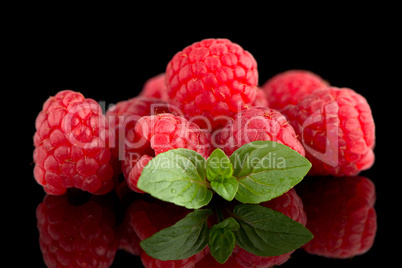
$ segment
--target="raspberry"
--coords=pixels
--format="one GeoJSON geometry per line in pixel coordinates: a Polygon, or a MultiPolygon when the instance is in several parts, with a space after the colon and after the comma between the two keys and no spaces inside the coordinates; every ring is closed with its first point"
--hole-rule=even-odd
{"type": "Polygon", "coordinates": [[[123,173],[129,187],[134,191],[142,193],[136,186],[139,178],[144,167],[154,156],[172,149],[185,148],[198,152],[206,159],[211,152],[211,146],[210,142],[211,137],[210,133],[205,130],[200,129],[196,124],[189,122],[184,118],[166,113],[162,114],[142,117],[136,124],[134,128],[128,131],[127,138],[127,143],[125,151],[125,160],[122,165],[123,173]]]}
{"type": "Polygon", "coordinates": [[[180,109],[183,114],[188,119],[195,117],[200,120],[195,121],[203,127],[211,127],[214,129],[227,123],[223,118],[231,117],[241,110],[250,107],[256,96],[258,79],[257,64],[252,55],[237,44],[233,43],[227,39],[206,39],[195,43],[185,48],[174,56],[167,66],[166,73],[166,81],[168,93],[171,103],[180,109]],[[224,117],[219,120],[214,118],[219,116],[224,117]]]}
{"type": "MultiPolygon", "coordinates": [[[[209,257],[205,258],[199,263],[194,267],[244,267],[252,267],[261,268],[270,267],[283,264],[288,260],[293,252],[286,253],[275,257],[263,257],[252,254],[237,246],[236,247],[226,263],[222,264],[217,263],[213,258],[209,257]]],[[[281,196],[266,202],[261,203],[259,204],[266,207],[280,212],[298,222],[306,226],[307,218],[303,208],[303,202],[294,189],[292,189],[285,193],[281,196]]]]}
{"type": "MultiPolygon", "coordinates": [[[[133,203],[128,210],[128,215],[132,227],[141,241],[153,235],[153,234],[174,224],[185,217],[191,211],[173,204],[163,202],[153,199],[150,201],[146,201],[141,199],[133,202],[133,203]]],[[[194,267],[194,264],[204,257],[206,249],[186,259],[171,261],[163,261],[155,259],[149,256],[142,250],[141,259],[145,267],[149,267],[156,268],[161,267],[184,268],[194,267]]]]}
{"type": "Polygon", "coordinates": [[[85,99],[82,94],[69,90],[58,92],[54,97],[50,97],[44,104],[43,109],[36,119],[36,132],[34,136],[34,143],[35,149],[33,155],[35,165],[34,176],[37,182],[42,185],[46,193],[58,195],[65,193],[67,188],[74,187],[96,194],[103,194],[113,189],[113,169],[110,163],[111,155],[108,145],[110,139],[114,139],[112,132],[108,129],[105,118],[98,103],[92,99],[85,99]]]}
{"type": "Polygon", "coordinates": [[[276,75],[264,83],[262,87],[266,94],[268,101],[269,107],[274,109],[281,110],[286,106],[290,104],[297,104],[300,99],[306,95],[317,89],[329,86],[330,85],[324,80],[316,74],[305,70],[290,70],[276,75]]]}
{"type": "MultiPolygon", "coordinates": [[[[197,268],[203,268],[207,267],[212,268],[220,268],[218,267],[227,268],[244,268],[247,266],[244,266],[237,262],[237,260],[233,257],[229,257],[229,259],[223,264],[218,263],[211,254],[206,254],[204,258],[202,258],[199,262],[198,261],[194,267],[197,268]]],[[[234,249],[236,250],[239,248],[237,247],[234,249]]]]}
{"type": "Polygon", "coordinates": [[[270,141],[274,141],[285,145],[296,151],[304,156],[304,149],[298,140],[297,140],[295,132],[291,125],[289,125],[286,118],[282,114],[275,110],[264,107],[253,107],[243,111],[236,115],[233,121],[228,122],[224,128],[216,132],[216,146],[222,149],[227,155],[231,155],[234,151],[243,145],[257,140],[270,141]]]}
{"type": "Polygon", "coordinates": [[[39,233],[39,242],[43,257],[47,267],[109,267],[113,262],[118,246],[118,242],[115,230],[115,216],[112,209],[103,203],[109,200],[96,201],[91,199],[86,203],[79,205],[74,205],[70,204],[68,195],[57,196],[47,195],[42,202],[37,208],[36,214],[39,233]]]}
{"type": "Polygon", "coordinates": [[[268,107],[268,103],[266,94],[264,90],[260,88],[258,88],[255,100],[253,102],[251,105],[252,106],[261,106],[268,107]]]}
{"type": "Polygon", "coordinates": [[[147,80],[144,85],[142,90],[139,95],[140,96],[148,98],[153,98],[160,99],[166,101],[168,101],[168,97],[167,90],[165,83],[165,73],[162,73],[158,75],[147,80]]]}
{"type": "Polygon", "coordinates": [[[298,135],[299,140],[303,144],[306,151],[306,158],[312,163],[312,167],[310,171],[310,175],[332,175],[336,176],[351,175],[357,175],[360,171],[370,168],[374,161],[374,155],[375,127],[370,107],[365,98],[348,88],[341,88],[329,87],[329,88],[317,90],[301,99],[297,105],[289,105],[282,112],[286,116],[298,135]]]}
{"type": "Polygon", "coordinates": [[[368,179],[364,177],[322,177],[318,178],[311,178],[303,188],[300,194],[303,200],[308,219],[307,228],[313,233],[314,238],[303,247],[309,253],[331,258],[350,258],[365,253],[372,247],[377,229],[376,216],[374,205],[376,197],[374,184],[368,179]]]}
{"type": "Polygon", "coordinates": [[[119,160],[123,159],[124,149],[124,144],[126,140],[127,131],[134,127],[136,122],[142,117],[162,113],[166,113],[170,112],[168,103],[159,99],[140,97],[135,97],[128,100],[118,102],[116,105],[109,107],[106,113],[106,118],[108,122],[108,126],[114,131],[115,140],[114,145],[111,149],[112,156],[115,173],[120,174],[121,172],[121,163],[119,160]]]}

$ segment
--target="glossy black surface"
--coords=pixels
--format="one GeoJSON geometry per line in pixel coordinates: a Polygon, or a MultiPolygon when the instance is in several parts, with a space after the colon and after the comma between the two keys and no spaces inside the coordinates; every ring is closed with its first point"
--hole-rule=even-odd
{"type": "MultiPolygon", "coordinates": [[[[81,263],[94,264],[88,267],[125,267],[130,264],[134,267],[143,267],[143,261],[157,265],[161,262],[145,256],[138,243],[154,228],[161,228],[168,227],[184,217],[190,211],[183,208],[151,198],[147,195],[137,194],[124,187],[106,195],[96,196],[77,190],[70,190],[64,195],[58,196],[46,195],[41,203],[36,207],[36,217],[39,236],[38,243],[44,262],[50,267],[56,267],[68,263],[70,268],[75,263],[81,263]]],[[[335,265],[362,265],[374,257],[376,245],[369,242],[364,248],[365,253],[361,255],[347,249],[346,245],[352,229],[360,236],[362,229],[371,234],[366,236],[371,241],[376,238],[377,219],[375,215],[370,218],[372,223],[369,227],[362,228],[361,221],[350,220],[350,209],[345,205],[361,207],[353,210],[354,215],[360,214],[360,210],[368,211],[372,205],[368,205],[366,196],[371,196],[371,202],[375,202],[375,188],[370,179],[356,176],[343,178],[327,177],[306,177],[304,182],[300,183],[296,188],[304,201],[308,201],[305,205],[305,211],[309,212],[316,209],[317,202],[324,202],[319,207],[314,218],[309,220],[317,225],[317,216],[323,215],[324,222],[320,221],[318,227],[325,230],[321,223],[335,226],[344,221],[349,221],[346,227],[341,228],[348,234],[340,235],[343,242],[343,254],[354,256],[340,260],[310,255],[302,249],[297,250],[288,261],[284,263],[282,267],[295,267],[311,261],[311,266],[322,265],[330,266],[335,265]],[[336,196],[343,196],[342,200],[336,196]]],[[[205,263],[199,260],[205,258],[204,253],[200,253],[199,258],[195,257],[189,262],[194,262],[195,267],[202,268],[205,263]]],[[[330,231],[339,232],[341,229],[329,228],[330,231]]],[[[158,267],[171,267],[169,263],[158,267]]],[[[363,218],[368,217],[367,212],[363,212],[363,218]]]]}
{"type": "MultiPolygon", "coordinates": [[[[70,89],[82,92],[86,96],[104,103],[106,108],[111,104],[135,96],[147,79],[164,71],[167,63],[175,53],[191,43],[210,37],[220,37],[229,38],[251,52],[258,62],[260,85],[275,74],[290,69],[306,69],[317,73],[329,81],[332,85],[349,87],[366,97],[372,109],[377,131],[375,154],[376,162],[371,169],[361,174],[375,182],[377,197],[376,208],[378,219],[378,229],[375,242],[371,250],[364,255],[344,260],[329,259],[310,255],[298,249],[282,267],[373,267],[379,262],[386,266],[397,257],[394,247],[399,224],[393,219],[400,204],[397,173],[388,171],[399,168],[390,162],[398,156],[389,155],[386,142],[391,124],[395,122],[384,107],[391,108],[390,97],[385,98],[381,92],[395,91],[400,85],[388,82],[392,67],[387,60],[396,56],[394,34],[384,31],[385,26],[367,15],[354,23],[351,16],[339,23],[320,28],[316,19],[302,24],[303,18],[297,19],[291,27],[276,21],[259,21],[261,26],[252,31],[243,24],[243,28],[221,26],[212,28],[201,27],[185,31],[169,20],[148,27],[123,19],[113,22],[87,23],[69,18],[46,15],[27,21],[27,27],[21,31],[21,43],[26,44],[24,51],[18,51],[23,57],[20,64],[21,74],[15,87],[25,93],[23,105],[24,116],[17,117],[22,121],[19,125],[23,134],[18,143],[18,160],[23,153],[22,161],[12,161],[19,166],[12,169],[19,172],[18,178],[12,178],[22,190],[13,200],[18,200],[18,205],[12,210],[22,217],[23,229],[16,227],[17,239],[11,239],[16,245],[12,250],[18,257],[13,260],[35,267],[45,267],[39,244],[39,232],[37,226],[36,210],[46,194],[34,180],[32,160],[34,123],[43,102],[59,90],[70,89]],[[30,258],[24,258],[28,250],[30,258]]],[[[140,258],[119,249],[111,267],[141,267],[140,258]]],[[[117,213],[120,220],[124,212],[120,208],[117,213]]],[[[339,22],[340,16],[333,19],[339,22]]]]}

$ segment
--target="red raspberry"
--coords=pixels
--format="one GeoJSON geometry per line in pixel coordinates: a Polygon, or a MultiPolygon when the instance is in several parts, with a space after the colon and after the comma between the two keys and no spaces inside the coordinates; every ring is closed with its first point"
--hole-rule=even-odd
{"type": "Polygon", "coordinates": [[[269,107],[274,109],[281,110],[286,106],[290,104],[297,104],[300,99],[306,95],[317,89],[329,86],[330,85],[324,80],[316,74],[305,70],[290,70],[276,75],[264,83],[262,87],[266,94],[268,101],[269,107]]]}
{"type": "Polygon", "coordinates": [[[216,146],[222,149],[229,156],[238,148],[247,143],[260,140],[265,141],[274,141],[285,145],[296,151],[304,156],[305,153],[303,147],[297,139],[294,130],[283,115],[277,111],[266,107],[253,107],[243,111],[236,115],[233,121],[228,122],[224,128],[215,132],[216,138],[216,146]]]}
{"type": "MultiPolygon", "coordinates": [[[[140,239],[141,241],[151,236],[157,232],[174,224],[185,217],[192,210],[188,210],[183,207],[153,199],[150,201],[141,200],[135,200],[128,210],[128,215],[132,227],[140,239]]],[[[201,252],[186,259],[171,261],[163,261],[155,259],[149,256],[142,250],[141,259],[145,267],[150,268],[168,267],[175,268],[187,268],[194,267],[194,264],[201,260],[207,251],[207,248],[201,252]]]]}
{"type": "Polygon", "coordinates": [[[229,40],[225,39],[206,39],[195,43],[178,52],[168,64],[166,71],[166,79],[168,94],[173,105],[177,106],[182,112],[187,119],[191,119],[198,123],[203,127],[209,127],[216,128],[225,124],[228,120],[214,120],[215,117],[221,116],[225,118],[233,116],[240,110],[250,107],[256,96],[258,79],[257,64],[252,55],[237,44],[233,43],[229,40]],[[193,117],[197,117],[196,121],[193,117]]]}
{"type": "Polygon", "coordinates": [[[316,175],[332,175],[336,176],[349,175],[357,175],[360,171],[370,168],[374,161],[374,155],[373,150],[375,138],[375,127],[370,107],[365,98],[348,88],[340,88],[330,87],[325,89],[317,90],[301,99],[297,105],[290,105],[282,111],[294,128],[298,136],[306,151],[306,157],[313,164],[309,174],[316,175]]]}
{"type": "Polygon", "coordinates": [[[158,75],[154,77],[153,77],[146,81],[142,90],[139,95],[140,96],[148,98],[153,98],[160,99],[166,101],[168,101],[168,97],[167,90],[165,82],[165,73],[162,73],[158,75]]]}
{"type": "MultiPolygon", "coordinates": [[[[252,254],[237,246],[236,247],[226,263],[220,264],[210,257],[207,257],[195,266],[200,268],[207,267],[242,267],[246,268],[251,267],[261,268],[270,267],[283,264],[288,260],[293,252],[286,253],[275,257],[263,257],[252,254]]],[[[259,204],[266,207],[280,212],[298,222],[306,226],[307,218],[303,208],[303,202],[297,194],[295,190],[292,189],[285,193],[281,196],[266,202],[261,203],[259,204]]]]}
{"type": "Polygon", "coordinates": [[[122,165],[123,173],[129,187],[136,192],[143,192],[136,187],[139,178],[144,167],[154,156],[172,149],[185,148],[198,152],[206,159],[211,152],[211,134],[205,130],[200,129],[196,124],[189,122],[184,118],[165,113],[153,116],[147,116],[143,117],[136,123],[135,128],[129,130],[127,137],[127,141],[125,153],[125,160],[122,165]]]}
{"type": "Polygon", "coordinates": [[[108,126],[114,131],[115,142],[111,149],[114,170],[117,174],[121,174],[121,163],[119,160],[123,159],[124,149],[124,144],[126,140],[127,133],[129,130],[134,128],[135,124],[141,117],[162,113],[166,113],[170,112],[168,103],[159,99],[140,97],[136,97],[125,101],[119,101],[116,105],[109,107],[106,113],[106,118],[108,122],[108,126]]]}
{"type": "Polygon", "coordinates": [[[115,230],[115,216],[112,209],[108,206],[105,206],[104,201],[107,205],[108,200],[96,201],[92,199],[85,204],[77,205],[70,204],[68,195],[56,196],[46,195],[44,200],[37,208],[36,214],[39,233],[39,242],[45,264],[49,267],[109,267],[113,262],[118,246],[118,242],[115,230]]]}
{"type": "Polygon", "coordinates": [[[253,102],[251,105],[252,106],[261,106],[268,107],[268,103],[267,98],[265,91],[261,88],[258,88],[255,100],[253,102]]]}
{"type": "Polygon", "coordinates": [[[43,105],[43,109],[36,119],[36,132],[34,136],[34,143],[35,149],[33,155],[35,164],[34,175],[37,182],[42,185],[46,193],[58,195],[65,193],[67,188],[74,187],[96,194],[103,194],[113,189],[113,169],[110,163],[111,155],[108,145],[110,139],[114,139],[113,133],[109,131],[105,118],[98,103],[92,99],[85,99],[82,94],[69,90],[65,90],[48,99],[43,105]]]}
{"type": "Polygon", "coordinates": [[[314,237],[304,248],[309,253],[326,257],[335,258],[350,258],[365,253],[372,247],[377,229],[376,216],[374,205],[376,197],[374,184],[369,179],[362,177],[321,177],[319,178],[311,178],[300,193],[305,206],[305,210],[308,217],[307,228],[313,233],[314,237]]]}
{"type": "MultiPolygon", "coordinates": [[[[213,268],[245,268],[246,266],[241,265],[233,256],[229,257],[227,261],[223,264],[218,263],[211,254],[206,254],[204,258],[202,258],[199,262],[198,261],[194,267],[197,268],[206,268],[204,267],[213,268]]],[[[237,247],[234,249],[236,250],[239,248],[237,247]]],[[[249,267],[248,265],[247,268],[249,267]]]]}

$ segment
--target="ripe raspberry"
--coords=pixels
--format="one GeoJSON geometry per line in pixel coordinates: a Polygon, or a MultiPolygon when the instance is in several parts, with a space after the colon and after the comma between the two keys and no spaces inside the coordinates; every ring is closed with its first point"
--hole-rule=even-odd
{"type": "MultiPolygon", "coordinates": [[[[241,265],[233,256],[229,257],[227,261],[223,264],[218,263],[211,254],[207,253],[204,258],[202,258],[199,262],[198,261],[194,267],[195,268],[206,268],[204,267],[213,268],[246,268],[246,266],[241,265]]],[[[240,248],[236,247],[235,249],[236,251],[240,248]]],[[[249,267],[248,265],[247,268],[249,267]]]]}
{"type": "Polygon", "coordinates": [[[136,124],[134,128],[128,131],[127,136],[127,144],[125,148],[125,160],[122,165],[123,173],[129,187],[134,191],[142,193],[136,186],[139,178],[144,167],[154,156],[172,149],[185,148],[198,152],[206,159],[211,152],[211,144],[210,133],[205,130],[200,129],[196,124],[189,122],[184,118],[165,113],[163,114],[142,117],[136,124]]]}
{"type": "Polygon", "coordinates": [[[268,103],[266,94],[264,90],[260,88],[258,88],[255,100],[253,102],[251,105],[252,106],[261,106],[268,107],[268,103]]]}
{"type": "Polygon", "coordinates": [[[245,110],[234,116],[234,120],[227,123],[224,128],[216,132],[216,146],[222,149],[229,156],[238,148],[247,143],[259,140],[266,141],[274,141],[285,145],[296,151],[304,156],[305,152],[302,146],[296,137],[295,131],[282,114],[275,110],[264,107],[252,107],[252,108],[245,110]]]}
{"type": "Polygon", "coordinates": [[[305,70],[290,70],[276,75],[264,83],[262,87],[266,94],[268,102],[269,107],[274,109],[281,110],[286,106],[290,104],[297,104],[300,99],[306,95],[317,89],[330,86],[325,80],[324,80],[316,74],[305,70]]]}
{"type": "Polygon", "coordinates": [[[146,81],[142,90],[139,95],[139,96],[149,98],[153,98],[160,99],[166,101],[168,101],[168,97],[167,90],[165,83],[165,73],[162,73],[158,75],[154,77],[153,77],[146,81]]]}
{"type": "Polygon", "coordinates": [[[365,253],[372,247],[377,229],[376,216],[374,205],[376,197],[374,184],[369,179],[362,177],[322,177],[318,178],[311,178],[300,193],[305,206],[305,210],[308,218],[307,228],[313,233],[314,238],[303,247],[309,253],[331,258],[350,258],[365,253]]]}
{"type": "MultiPolygon", "coordinates": [[[[154,199],[147,201],[139,199],[132,204],[128,210],[128,215],[132,227],[140,239],[141,241],[151,236],[157,232],[174,224],[185,217],[191,211],[179,206],[154,199]]],[[[202,251],[186,259],[171,261],[163,261],[155,259],[149,256],[142,250],[141,259],[145,267],[154,268],[164,267],[179,268],[187,268],[194,267],[194,264],[201,260],[207,251],[207,248],[202,251]]]]}
{"type": "Polygon", "coordinates": [[[186,117],[188,119],[196,117],[200,120],[195,121],[203,127],[209,127],[210,123],[213,129],[225,124],[228,120],[214,120],[215,117],[222,116],[225,118],[232,116],[241,110],[250,107],[256,96],[258,79],[257,64],[253,56],[238,45],[226,39],[206,39],[195,43],[178,52],[168,64],[166,71],[166,83],[171,103],[179,108],[186,117]]]}
{"type": "Polygon", "coordinates": [[[68,195],[56,196],[46,195],[44,200],[37,208],[36,214],[39,233],[39,242],[44,261],[48,267],[109,267],[113,262],[118,246],[118,242],[115,230],[115,216],[112,209],[104,204],[109,200],[96,201],[92,199],[85,204],[75,205],[70,204],[68,195]]]}
{"type": "Polygon", "coordinates": [[[116,105],[109,107],[106,113],[106,118],[109,126],[114,132],[115,141],[111,149],[114,170],[116,174],[121,174],[121,163],[119,160],[123,159],[124,149],[124,143],[125,143],[128,130],[134,128],[135,124],[141,117],[162,113],[166,113],[170,112],[168,103],[159,99],[140,97],[135,97],[128,100],[118,102],[116,105]]]}
{"type": "Polygon", "coordinates": [[[42,185],[46,193],[58,195],[65,193],[67,188],[74,187],[96,194],[104,194],[113,189],[113,169],[110,163],[111,155],[108,145],[109,139],[114,139],[113,133],[109,131],[105,118],[98,103],[92,99],[85,99],[82,94],[69,90],[58,92],[55,97],[51,97],[43,104],[43,109],[36,119],[36,132],[34,136],[34,143],[35,149],[33,155],[35,164],[34,175],[37,182],[42,185]]]}
{"type": "Polygon", "coordinates": [[[301,99],[297,105],[290,105],[283,110],[283,114],[287,117],[290,123],[294,128],[300,141],[303,145],[306,151],[306,157],[312,163],[312,167],[310,171],[310,175],[332,175],[336,176],[351,175],[357,175],[360,171],[370,168],[374,161],[374,155],[373,150],[375,138],[375,127],[370,107],[365,98],[348,88],[340,88],[330,87],[325,89],[317,90],[301,99]]]}
{"type": "MultiPolygon", "coordinates": [[[[293,252],[286,253],[275,257],[263,257],[252,254],[237,246],[236,247],[226,263],[220,264],[210,257],[205,258],[195,266],[200,268],[205,267],[242,267],[246,268],[251,267],[261,268],[270,267],[283,264],[288,260],[293,252]]],[[[291,189],[286,193],[281,196],[266,202],[261,203],[259,204],[266,207],[280,212],[298,222],[306,226],[307,218],[303,208],[303,202],[297,194],[295,190],[291,189]]]]}

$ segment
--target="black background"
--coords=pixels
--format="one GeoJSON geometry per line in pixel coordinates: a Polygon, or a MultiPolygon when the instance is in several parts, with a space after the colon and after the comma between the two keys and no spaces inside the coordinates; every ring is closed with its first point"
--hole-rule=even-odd
{"type": "MultiPolygon", "coordinates": [[[[40,12],[27,12],[13,19],[23,23],[15,29],[7,27],[4,41],[10,45],[5,54],[8,58],[6,78],[11,78],[11,82],[6,88],[14,97],[5,101],[17,115],[9,117],[12,127],[6,136],[10,154],[7,167],[13,169],[13,175],[7,177],[11,183],[12,205],[8,222],[14,226],[20,215],[24,222],[23,227],[19,227],[10,240],[13,259],[19,264],[27,262],[33,267],[44,267],[38,242],[35,213],[37,205],[43,200],[44,192],[34,179],[32,161],[34,125],[35,119],[46,99],[64,88],[79,91],[86,97],[110,104],[136,96],[147,79],[164,71],[167,63],[176,52],[197,41],[207,38],[228,38],[253,54],[258,64],[260,85],[277,73],[291,69],[305,69],[315,72],[335,86],[352,88],[365,97],[371,106],[376,124],[376,162],[371,169],[362,173],[375,183],[377,191],[378,232],[374,246],[367,254],[346,260],[332,260],[309,255],[300,250],[282,267],[361,267],[373,267],[379,260],[383,264],[393,260],[394,241],[398,241],[398,225],[395,218],[400,212],[397,182],[400,178],[397,165],[391,162],[399,156],[388,152],[398,150],[399,142],[391,142],[399,139],[397,127],[399,121],[396,104],[392,103],[401,89],[400,54],[396,37],[400,33],[392,16],[386,13],[393,8],[327,13],[328,9],[318,10],[312,14],[295,11],[291,13],[284,8],[257,15],[240,8],[234,12],[215,11],[199,15],[179,12],[165,16],[144,7],[128,9],[122,14],[106,7],[102,10],[61,7],[49,10],[39,8],[40,12]],[[23,134],[16,138],[13,131],[17,131],[23,134]],[[30,258],[23,258],[28,251],[30,258]]],[[[138,258],[119,251],[112,267],[140,267],[138,258]]]]}

